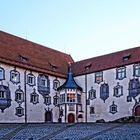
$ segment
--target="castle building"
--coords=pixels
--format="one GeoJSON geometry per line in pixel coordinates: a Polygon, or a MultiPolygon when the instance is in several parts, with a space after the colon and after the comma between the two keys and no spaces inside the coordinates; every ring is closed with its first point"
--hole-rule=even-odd
{"type": "Polygon", "coordinates": [[[68,123],[85,122],[95,122],[98,120],[104,119],[106,122],[115,120],[124,117],[131,116],[140,117],[140,47],[133,48],[126,50],[92,58],[75,62],[70,55],[52,49],[32,42],[10,34],[0,31],[0,123],[32,123],[55,122],[64,122],[68,123]]]}

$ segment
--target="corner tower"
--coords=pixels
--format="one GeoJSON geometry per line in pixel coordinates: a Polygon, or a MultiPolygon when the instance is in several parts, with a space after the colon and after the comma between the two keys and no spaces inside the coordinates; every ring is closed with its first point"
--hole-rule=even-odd
{"type": "Polygon", "coordinates": [[[72,68],[71,64],[69,64],[68,71],[67,79],[66,80],[64,84],[57,89],[60,94],[60,100],[59,104],[60,110],[60,117],[59,119],[63,122],[70,123],[79,122],[83,121],[83,116],[82,105],[81,101],[82,102],[81,98],[82,96],[82,89],[75,81],[73,77],[72,68]]]}

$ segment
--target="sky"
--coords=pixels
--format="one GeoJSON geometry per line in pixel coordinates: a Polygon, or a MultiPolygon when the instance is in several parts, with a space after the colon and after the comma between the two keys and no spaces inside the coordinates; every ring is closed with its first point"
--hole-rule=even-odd
{"type": "Polygon", "coordinates": [[[140,46],[140,0],[0,0],[0,30],[10,33],[23,38],[43,45],[63,52],[69,54],[73,57],[74,61],[77,61],[110,53],[126,49],[135,47],[140,46]]]}

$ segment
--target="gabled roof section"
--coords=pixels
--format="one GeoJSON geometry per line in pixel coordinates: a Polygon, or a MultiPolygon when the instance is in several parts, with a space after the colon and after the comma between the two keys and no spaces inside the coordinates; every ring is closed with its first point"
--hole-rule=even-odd
{"type": "Polygon", "coordinates": [[[74,76],[83,75],[88,73],[92,73],[95,72],[109,69],[123,66],[128,65],[134,63],[140,62],[140,47],[135,47],[137,48],[132,48],[130,49],[117,52],[96,57],[80,61],[73,63],[72,65],[74,73],[74,76]]]}
{"type": "Polygon", "coordinates": [[[69,55],[55,50],[32,42],[13,35],[0,31],[0,61],[5,63],[21,67],[37,71],[45,73],[62,77],[66,77],[67,73],[67,69],[69,61],[71,64],[73,61],[72,57],[69,55]]]}
{"type": "Polygon", "coordinates": [[[79,89],[81,92],[82,90],[83,89],[79,86],[78,86],[73,77],[72,69],[71,64],[69,64],[68,71],[67,79],[64,84],[57,89],[58,90],[70,88],[71,89],[79,89]]]}

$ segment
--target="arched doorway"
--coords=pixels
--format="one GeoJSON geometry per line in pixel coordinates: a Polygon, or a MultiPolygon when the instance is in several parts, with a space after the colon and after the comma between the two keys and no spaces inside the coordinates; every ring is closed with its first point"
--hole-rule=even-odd
{"type": "Polygon", "coordinates": [[[52,112],[50,111],[46,111],[45,114],[45,122],[52,122],[52,112]]]}
{"type": "Polygon", "coordinates": [[[139,105],[135,107],[135,116],[140,116],[140,105],[139,105]]]}
{"type": "Polygon", "coordinates": [[[74,123],[75,122],[75,118],[74,114],[70,113],[68,116],[68,123],[74,123]]]}

